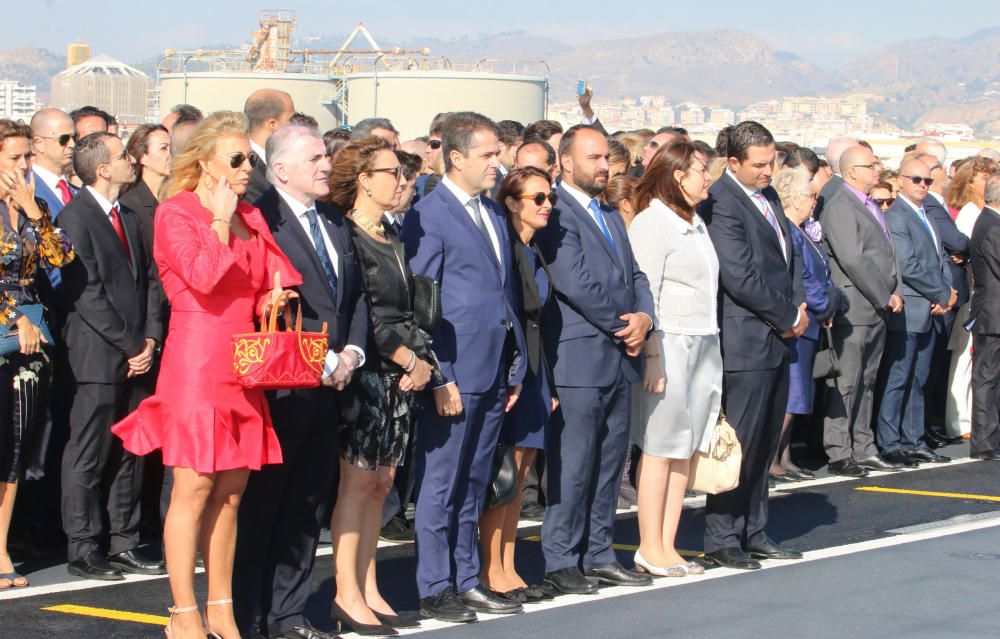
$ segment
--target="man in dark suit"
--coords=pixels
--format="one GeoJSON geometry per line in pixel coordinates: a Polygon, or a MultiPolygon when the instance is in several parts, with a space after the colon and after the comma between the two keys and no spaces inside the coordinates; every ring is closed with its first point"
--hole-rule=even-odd
{"type": "Polygon", "coordinates": [[[267,142],[271,186],[256,202],[280,248],[303,277],[299,291],[304,331],[320,331],[325,324],[329,333],[329,350],[321,388],[270,393],[269,403],[284,462],[251,474],[239,511],[241,531],[237,543],[234,570],[234,613],[242,635],[248,637],[255,622],[264,636],[294,639],[318,639],[329,636],[313,628],[303,616],[312,587],[312,572],[320,528],[337,466],[339,419],[343,389],[363,360],[368,328],[368,309],[363,293],[360,268],[343,214],[329,204],[315,201],[329,194],[330,162],[320,133],[307,127],[291,126],[278,130],[267,142]],[[333,270],[328,276],[324,261],[333,270]]]}
{"type": "MultiPolygon", "coordinates": [[[[969,238],[960,231],[948,211],[943,194],[948,182],[947,174],[940,159],[934,155],[924,154],[916,157],[929,166],[932,182],[923,205],[926,215],[948,258],[948,268],[951,278],[951,285],[957,292],[957,301],[948,312],[932,318],[937,334],[931,366],[931,374],[927,384],[927,417],[945,417],[951,352],[948,348],[958,309],[969,302],[970,293],[967,269],[969,238]]],[[[948,438],[961,436],[961,432],[948,431],[947,425],[941,428],[928,428],[927,436],[935,443],[944,443],[948,438]]]]}
{"type": "Polygon", "coordinates": [[[274,89],[259,89],[251,94],[247,99],[244,106],[244,112],[248,120],[251,149],[257,154],[259,160],[251,173],[247,190],[243,200],[249,203],[255,202],[270,186],[267,177],[268,160],[265,148],[268,139],[276,130],[287,125],[295,110],[292,99],[286,92],[274,89]]]}
{"type": "Polygon", "coordinates": [[[869,470],[885,471],[898,469],[898,464],[887,462],[878,455],[871,422],[874,404],[874,390],[885,342],[887,309],[899,314],[903,308],[898,271],[890,233],[884,217],[869,195],[879,176],[875,157],[866,147],[854,146],[841,156],[840,169],[844,180],[827,201],[823,216],[824,242],[830,257],[832,282],[846,293],[850,306],[848,312],[835,318],[833,329],[834,347],[841,365],[841,376],[829,381],[824,426],[824,443],[831,473],[853,477],[867,476],[869,470]]]}
{"type": "Polygon", "coordinates": [[[904,162],[900,168],[900,191],[894,204],[886,213],[901,279],[904,304],[902,312],[888,317],[888,333],[877,392],[881,400],[877,421],[878,445],[886,462],[914,466],[921,462],[942,462],[950,460],[932,452],[924,440],[925,418],[924,394],[938,328],[931,320],[946,313],[957,299],[957,293],[950,285],[949,259],[926,215],[923,205],[927,198],[930,169],[923,161],[914,158],[904,162]]]}
{"type": "Polygon", "coordinates": [[[69,310],[63,332],[74,389],[70,403],[70,439],[64,451],[62,473],[62,509],[64,529],[68,539],[69,573],[83,577],[106,580],[121,580],[123,571],[141,574],[163,574],[163,564],[138,555],[142,460],[124,450],[109,428],[132,411],[146,394],[141,378],[149,371],[164,334],[161,313],[163,295],[151,257],[145,251],[138,220],[132,211],[119,206],[116,199],[122,186],[134,178],[132,161],[119,138],[107,133],[94,133],[77,141],[73,168],[86,187],[59,215],[60,227],[71,237],[77,258],[62,269],[63,293],[69,310]],[[110,536],[104,555],[105,535],[110,536]]]}
{"type": "Polygon", "coordinates": [[[758,558],[799,559],[802,553],[779,546],[766,533],[768,514],[768,469],[777,447],[788,395],[789,373],[788,347],[782,339],[802,336],[809,324],[803,292],[796,292],[796,279],[802,277],[793,253],[788,224],[776,192],[769,186],[776,154],[773,136],[757,122],[743,121],[729,131],[727,147],[727,170],[709,190],[709,196],[701,205],[720,264],[724,410],[742,445],[743,459],[738,488],[707,498],[704,547],[707,560],[717,565],[740,569],[759,569],[758,558]]]}
{"type": "Polygon", "coordinates": [[[491,466],[505,410],[509,410],[517,399],[526,366],[519,354],[523,340],[516,314],[512,261],[505,221],[494,202],[479,195],[493,186],[496,176],[499,150],[495,124],[480,114],[455,112],[444,122],[442,138],[446,177],[404,217],[403,236],[412,271],[440,282],[443,320],[432,338],[444,383],[424,395],[424,407],[417,417],[415,462],[419,488],[415,522],[417,553],[417,580],[422,615],[452,622],[475,621],[477,613],[520,613],[522,605],[497,597],[481,584],[477,530],[486,497],[491,466]]]}
{"type": "Polygon", "coordinates": [[[843,183],[843,179],[840,169],[840,160],[842,156],[848,149],[859,146],[857,139],[849,137],[838,137],[829,142],[824,154],[830,168],[834,174],[823,186],[818,195],[816,205],[812,216],[819,221],[826,205],[835,192],[839,190],[843,183]]]}
{"type": "Polygon", "coordinates": [[[970,246],[971,264],[975,288],[972,298],[973,363],[972,382],[973,405],[970,447],[970,457],[987,461],[1000,461],[1000,177],[994,176],[988,179],[985,189],[985,206],[974,226],[970,246]]]}
{"type": "Polygon", "coordinates": [[[557,294],[558,316],[545,320],[554,328],[548,334],[547,352],[554,353],[553,374],[562,409],[553,415],[547,434],[547,507],[542,533],[547,582],[562,593],[589,594],[596,592],[598,583],[634,586],[649,585],[649,577],[626,570],[618,563],[612,546],[615,511],[628,444],[632,384],[641,379],[642,361],[637,357],[653,325],[654,307],[647,279],[636,264],[621,216],[597,201],[608,180],[608,148],[605,136],[589,125],[577,125],[564,133],[559,150],[563,176],[557,191],[560,199],[546,227],[535,238],[547,262],[557,294]]]}

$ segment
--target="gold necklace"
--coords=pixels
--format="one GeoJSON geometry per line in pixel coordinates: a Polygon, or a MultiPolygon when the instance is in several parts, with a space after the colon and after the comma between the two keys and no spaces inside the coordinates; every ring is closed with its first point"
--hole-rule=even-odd
{"type": "Polygon", "coordinates": [[[382,223],[374,224],[365,218],[363,214],[358,213],[357,209],[353,209],[349,212],[349,216],[360,226],[369,232],[381,236],[385,236],[385,230],[382,223]]]}

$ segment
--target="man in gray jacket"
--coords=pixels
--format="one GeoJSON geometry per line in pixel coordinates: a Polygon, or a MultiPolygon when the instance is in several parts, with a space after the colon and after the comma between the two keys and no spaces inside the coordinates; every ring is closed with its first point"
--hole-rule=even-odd
{"type": "Polygon", "coordinates": [[[896,470],[900,465],[886,462],[878,454],[872,428],[873,393],[886,338],[886,319],[888,311],[899,314],[903,308],[903,300],[899,292],[901,286],[889,229],[884,217],[869,195],[879,176],[879,165],[873,153],[866,147],[851,147],[842,155],[839,168],[844,181],[828,198],[823,215],[824,243],[829,253],[833,283],[844,291],[850,303],[848,313],[837,316],[833,328],[834,347],[840,360],[842,374],[829,382],[824,430],[824,442],[831,474],[855,477],[867,476],[869,470],[896,470]]]}

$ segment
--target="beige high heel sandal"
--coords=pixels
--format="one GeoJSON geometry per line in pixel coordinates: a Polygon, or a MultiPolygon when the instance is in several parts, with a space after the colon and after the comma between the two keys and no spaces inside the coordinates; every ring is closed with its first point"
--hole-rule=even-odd
{"type": "Polygon", "coordinates": [[[168,639],[172,638],[172,619],[174,615],[179,614],[198,611],[198,605],[193,606],[177,608],[179,607],[169,607],[168,610],[170,617],[165,628],[165,635],[168,639]]]}
{"type": "Polygon", "coordinates": [[[208,622],[207,609],[210,606],[233,605],[233,599],[229,598],[230,599],[225,599],[206,601],[206,608],[203,614],[203,621],[206,632],[211,639],[222,639],[221,636],[211,630],[208,622]]]}

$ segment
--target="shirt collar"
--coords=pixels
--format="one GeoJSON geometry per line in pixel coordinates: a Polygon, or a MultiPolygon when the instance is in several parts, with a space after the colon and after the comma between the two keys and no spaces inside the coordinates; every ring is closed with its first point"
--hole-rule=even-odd
{"type": "Polygon", "coordinates": [[[852,185],[845,180],[843,184],[847,189],[851,192],[866,206],[871,199],[869,195],[866,194],[856,187],[852,185]]]}
{"type": "Polygon", "coordinates": [[[698,232],[704,224],[699,215],[695,213],[690,224],[680,216],[669,206],[657,198],[653,198],[650,202],[650,208],[655,208],[664,212],[669,224],[682,234],[698,232]]]}
{"type": "Polygon", "coordinates": [[[259,145],[251,139],[249,142],[252,150],[258,155],[259,159],[265,163],[267,162],[265,149],[259,145]]]}
{"type": "MultiPolygon", "coordinates": [[[[441,180],[440,184],[446,187],[459,201],[463,207],[468,205],[469,201],[472,199],[479,199],[479,194],[474,195],[470,195],[467,193],[446,175],[441,180]]],[[[483,204],[480,200],[480,206],[483,204]]]]}
{"type": "Polygon", "coordinates": [[[945,201],[943,196],[936,193],[932,191],[928,191],[928,195],[934,198],[937,202],[937,203],[943,207],[945,206],[945,201]]]}
{"type": "Polygon", "coordinates": [[[307,211],[311,209],[315,209],[315,204],[307,205],[300,202],[276,186],[275,189],[292,211],[296,217],[303,217],[307,211]]]}
{"type": "Polygon", "coordinates": [[[58,194],[57,187],[57,183],[63,178],[40,166],[41,165],[33,164],[32,169],[36,174],[52,191],[58,194]]]}
{"type": "Polygon", "coordinates": [[[577,201],[583,208],[589,212],[590,203],[597,199],[588,195],[565,181],[561,181],[561,185],[571,197],[577,201]]]}
{"type": "Polygon", "coordinates": [[[726,174],[746,193],[748,197],[753,198],[762,192],[760,189],[752,189],[747,187],[738,180],[733,172],[728,168],[726,168],[726,174]]]}
{"type": "Polygon", "coordinates": [[[90,186],[89,185],[85,187],[98,203],[106,215],[110,215],[113,206],[118,203],[113,204],[102,195],[90,186]]]}
{"type": "Polygon", "coordinates": [[[923,208],[922,206],[918,206],[913,202],[900,193],[897,195],[897,199],[902,201],[908,205],[912,210],[917,211],[923,208]]]}

